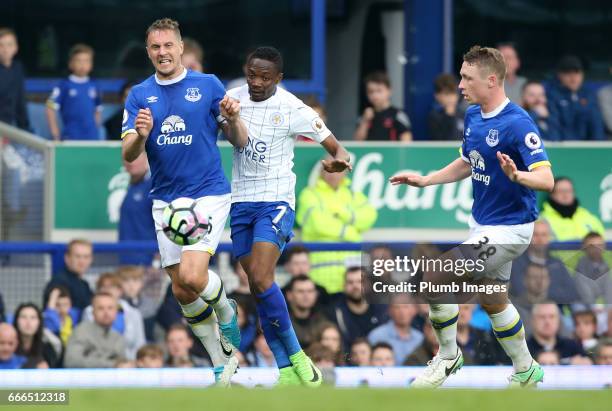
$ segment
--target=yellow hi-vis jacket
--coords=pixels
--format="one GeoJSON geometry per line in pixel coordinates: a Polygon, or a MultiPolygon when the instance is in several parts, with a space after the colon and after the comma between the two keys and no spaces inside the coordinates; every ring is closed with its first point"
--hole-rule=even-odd
{"type": "MultiPolygon", "coordinates": [[[[351,179],[345,178],[335,190],[320,177],[314,186],[305,188],[298,197],[296,220],[301,227],[301,236],[303,242],[358,242],[362,240],[362,233],[371,228],[375,223],[377,216],[377,210],[368,203],[368,199],[363,193],[350,191],[351,179]]],[[[344,282],[344,276],[347,266],[347,259],[350,259],[350,265],[361,265],[361,256],[359,252],[345,252],[331,251],[329,252],[314,252],[310,254],[311,268],[310,277],[318,284],[322,286],[330,293],[343,292],[344,282]]]]}
{"type": "Polygon", "coordinates": [[[581,241],[590,232],[596,232],[603,236],[605,231],[602,223],[598,218],[583,207],[578,206],[577,210],[571,218],[565,218],[552,207],[548,202],[544,202],[542,210],[540,214],[540,218],[547,220],[550,225],[554,240],[559,241],[581,241]]]}

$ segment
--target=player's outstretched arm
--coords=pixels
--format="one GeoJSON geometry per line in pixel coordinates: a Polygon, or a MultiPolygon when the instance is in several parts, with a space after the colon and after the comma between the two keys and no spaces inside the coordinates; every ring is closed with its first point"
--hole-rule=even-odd
{"type": "Polygon", "coordinates": [[[509,156],[498,151],[497,156],[499,162],[502,169],[511,181],[518,183],[532,189],[537,190],[551,192],[554,186],[554,178],[551,167],[546,165],[541,166],[529,171],[522,171],[518,170],[515,163],[509,156]]]}
{"type": "Polygon", "coordinates": [[[151,111],[148,108],[139,110],[134,123],[134,127],[137,133],[130,133],[124,136],[122,140],[122,156],[125,161],[130,162],[134,161],[145,149],[145,144],[148,137],[149,136],[153,126],[153,119],[151,111]]]}
{"type": "Polygon", "coordinates": [[[221,114],[227,121],[221,124],[222,129],[229,142],[236,147],[245,147],[248,142],[248,131],[245,124],[243,122],[240,117],[240,103],[238,100],[231,98],[226,94],[219,104],[221,114]]]}
{"type": "Polygon", "coordinates": [[[350,163],[350,156],[346,149],[341,145],[333,134],[331,134],[320,143],[333,158],[328,160],[322,160],[322,165],[325,170],[330,173],[337,172],[341,172],[347,169],[351,172],[352,166],[350,163]]]}
{"type": "Polygon", "coordinates": [[[423,187],[433,185],[455,182],[467,178],[471,173],[471,166],[461,158],[458,158],[445,167],[427,176],[423,176],[413,173],[400,173],[393,176],[389,179],[392,185],[396,185],[405,184],[417,187],[423,187]]]}

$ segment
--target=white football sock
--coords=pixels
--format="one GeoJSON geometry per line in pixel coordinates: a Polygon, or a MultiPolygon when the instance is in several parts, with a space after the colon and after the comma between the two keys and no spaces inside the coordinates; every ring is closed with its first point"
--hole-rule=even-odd
{"type": "Polygon", "coordinates": [[[223,354],[217,322],[217,318],[214,311],[200,298],[191,303],[184,305],[180,304],[184,316],[187,320],[193,332],[201,342],[208,353],[210,357],[214,367],[222,366],[227,363],[227,356],[223,354]]]}
{"type": "Polygon", "coordinates": [[[526,341],[524,328],[518,312],[512,304],[508,304],[507,308],[500,313],[489,315],[493,327],[494,333],[504,350],[511,359],[516,372],[522,372],[528,370],[532,363],[532,357],[528,349],[526,341]]]}
{"type": "Polygon", "coordinates": [[[219,320],[222,324],[226,324],[232,320],[234,313],[234,311],[228,300],[220,277],[212,270],[208,269],[208,283],[200,295],[203,300],[214,308],[219,320]]]}
{"type": "Polygon", "coordinates": [[[429,313],[431,322],[439,343],[439,350],[438,355],[444,359],[454,359],[457,355],[457,344],[456,340],[457,330],[457,323],[459,308],[457,304],[430,304],[430,309],[429,313]]]}

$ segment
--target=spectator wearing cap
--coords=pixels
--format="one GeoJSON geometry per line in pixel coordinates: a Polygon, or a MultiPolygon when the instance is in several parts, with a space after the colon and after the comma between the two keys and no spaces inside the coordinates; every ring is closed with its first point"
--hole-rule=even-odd
{"type": "Polygon", "coordinates": [[[605,137],[603,121],[595,93],[584,85],[584,69],[582,63],[578,57],[569,55],[562,58],[557,69],[557,81],[553,82],[548,91],[548,106],[552,120],[558,123],[560,127],[559,140],[603,140],[605,137]]]}
{"type": "Polygon", "coordinates": [[[518,53],[514,44],[512,43],[500,43],[497,47],[503,56],[506,66],[506,74],[504,82],[504,87],[506,95],[510,100],[517,104],[520,104],[522,91],[524,86],[527,82],[527,78],[517,75],[517,71],[520,69],[521,63],[518,53]]]}

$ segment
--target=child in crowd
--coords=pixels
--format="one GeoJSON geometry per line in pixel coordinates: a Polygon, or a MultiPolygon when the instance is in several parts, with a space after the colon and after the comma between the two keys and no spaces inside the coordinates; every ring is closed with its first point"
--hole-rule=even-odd
{"type": "Polygon", "coordinates": [[[97,140],[101,137],[97,128],[101,123],[101,104],[100,93],[96,84],[88,77],[93,68],[94,49],[84,44],[77,44],[70,49],[69,56],[69,69],[71,74],[54,88],[47,102],[47,118],[51,134],[55,141],[66,140],[97,140]],[[56,114],[59,111],[64,128],[60,131],[56,114]]]}

